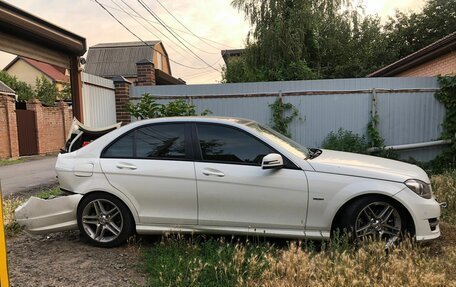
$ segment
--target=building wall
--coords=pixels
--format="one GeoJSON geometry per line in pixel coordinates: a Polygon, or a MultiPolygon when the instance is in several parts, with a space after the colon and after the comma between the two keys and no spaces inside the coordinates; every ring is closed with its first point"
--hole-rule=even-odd
{"type": "Polygon", "coordinates": [[[164,50],[163,46],[161,43],[154,46],[155,53],[154,51],[154,54],[153,62],[154,64],[156,69],[159,69],[168,74],[171,75],[171,69],[170,71],[169,61],[166,56],[164,50]],[[162,69],[161,67],[160,69],[158,57],[161,55],[162,57],[162,69]]]}
{"type": "Polygon", "coordinates": [[[47,76],[21,59],[20,59],[14,63],[7,71],[10,75],[16,76],[19,80],[31,85],[33,89],[34,88],[36,87],[36,80],[37,78],[41,78],[41,76],[43,76],[52,82],[52,79],[47,76]]]}
{"type": "Polygon", "coordinates": [[[424,77],[442,75],[456,74],[456,50],[449,53],[422,64],[411,69],[400,73],[395,76],[400,77],[424,77]]]}

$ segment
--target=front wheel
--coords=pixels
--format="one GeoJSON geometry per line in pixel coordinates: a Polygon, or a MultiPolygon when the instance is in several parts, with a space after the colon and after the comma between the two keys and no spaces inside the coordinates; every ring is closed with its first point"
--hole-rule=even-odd
{"type": "Polygon", "coordinates": [[[368,197],[362,198],[350,205],[342,214],[339,229],[349,233],[350,239],[357,241],[362,241],[369,238],[376,239],[388,242],[394,242],[407,232],[407,226],[406,217],[401,206],[394,202],[381,197],[372,196],[368,197]]]}
{"type": "Polygon", "coordinates": [[[128,237],[132,234],[134,222],[128,209],[124,203],[116,197],[109,194],[101,193],[95,193],[89,195],[82,200],[78,207],[77,216],[78,226],[84,240],[95,246],[104,247],[114,247],[119,245],[126,241],[128,237]]]}

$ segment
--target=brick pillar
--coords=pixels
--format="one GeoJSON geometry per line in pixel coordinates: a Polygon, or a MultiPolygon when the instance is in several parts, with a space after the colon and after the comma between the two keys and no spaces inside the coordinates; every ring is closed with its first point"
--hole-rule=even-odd
{"type": "Polygon", "coordinates": [[[15,158],[19,157],[19,148],[18,141],[17,124],[15,102],[15,97],[10,95],[6,95],[0,94],[0,104],[3,108],[5,112],[5,117],[6,123],[5,128],[6,135],[1,135],[2,138],[7,141],[6,145],[8,146],[8,157],[15,158]]]}
{"type": "Polygon", "coordinates": [[[33,100],[29,100],[26,104],[26,110],[30,110],[35,112],[36,132],[37,136],[37,146],[38,154],[42,154],[46,153],[44,140],[40,135],[43,135],[46,128],[45,124],[44,123],[43,107],[41,102],[37,99],[31,99],[33,100]]]}
{"type": "Polygon", "coordinates": [[[127,124],[131,122],[131,116],[127,110],[127,104],[129,103],[131,82],[121,76],[118,76],[111,80],[113,80],[115,88],[116,113],[116,117],[117,123],[121,121],[123,125],[127,124]]]}
{"type": "Polygon", "coordinates": [[[70,127],[71,129],[72,118],[70,114],[69,108],[67,104],[63,101],[61,101],[58,103],[58,107],[60,108],[62,115],[63,136],[63,144],[64,146],[70,127]]]}
{"type": "Polygon", "coordinates": [[[149,86],[154,85],[156,84],[155,73],[155,69],[154,65],[150,60],[144,59],[136,63],[137,71],[137,86],[149,86]]]}

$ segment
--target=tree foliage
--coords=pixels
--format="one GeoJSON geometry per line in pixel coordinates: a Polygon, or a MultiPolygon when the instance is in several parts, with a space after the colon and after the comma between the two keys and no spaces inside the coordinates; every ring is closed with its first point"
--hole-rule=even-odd
{"type": "Polygon", "coordinates": [[[58,89],[56,85],[43,76],[41,78],[37,78],[36,80],[36,84],[35,91],[37,98],[43,103],[47,105],[54,105],[56,100],[60,100],[61,94],[58,89]]]}
{"type": "Polygon", "coordinates": [[[455,31],[456,23],[456,0],[430,0],[420,13],[406,14],[398,11],[383,26],[378,16],[365,14],[362,6],[353,6],[351,0],[233,0],[232,5],[244,13],[252,28],[246,39],[246,49],[240,58],[230,60],[222,74],[224,82],[237,82],[293,80],[324,78],[363,77],[371,72],[413,52],[455,31]]]}
{"type": "Polygon", "coordinates": [[[0,71],[0,80],[12,89],[14,90],[18,97],[19,102],[20,101],[26,101],[35,97],[35,93],[31,86],[25,83],[26,82],[19,81],[16,77],[9,74],[5,71],[0,71]]]}
{"type": "MultiPolygon", "coordinates": [[[[165,117],[184,116],[194,116],[198,115],[195,110],[195,106],[189,103],[182,99],[180,99],[164,104],[157,103],[153,96],[147,93],[142,96],[140,101],[136,104],[129,103],[127,107],[128,112],[133,116],[139,119],[144,119],[165,117]]],[[[211,113],[209,110],[204,110],[200,115],[204,116],[211,113]]]]}
{"type": "Polygon", "coordinates": [[[27,101],[31,99],[37,98],[42,102],[48,105],[54,105],[55,101],[62,100],[71,99],[71,88],[69,84],[65,84],[63,90],[60,92],[56,85],[43,76],[36,79],[36,86],[34,90],[30,85],[17,79],[18,78],[9,74],[5,71],[0,71],[0,81],[4,82],[8,86],[14,91],[18,97],[18,101],[27,101]]]}

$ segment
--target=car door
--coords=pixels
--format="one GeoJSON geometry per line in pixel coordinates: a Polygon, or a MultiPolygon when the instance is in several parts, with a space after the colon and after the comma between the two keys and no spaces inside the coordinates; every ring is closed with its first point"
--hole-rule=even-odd
{"type": "Polygon", "coordinates": [[[245,131],[226,125],[197,123],[194,132],[197,139],[193,142],[197,147],[195,167],[198,191],[199,225],[218,226],[245,227],[251,228],[292,229],[304,230],[308,197],[306,174],[285,158],[286,165],[280,169],[261,169],[262,158],[267,154],[277,152],[265,143],[245,131]]]}
{"type": "Polygon", "coordinates": [[[121,136],[104,150],[100,160],[102,169],[110,183],[116,188],[132,199],[136,207],[141,224],[197,224],[197,195],[195,175],[191,144],[188,140],[190,129],[189,124],[181,123],[167,123],[165,124],[154,124],[142,126],[121,136]]]}

